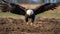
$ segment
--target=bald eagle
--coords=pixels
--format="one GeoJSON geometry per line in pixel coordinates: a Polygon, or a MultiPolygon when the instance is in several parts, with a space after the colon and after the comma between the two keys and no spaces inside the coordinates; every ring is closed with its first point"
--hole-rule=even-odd
{"type": "Polygon", "coordinates": [[[11,7],[11,8],[10,12],[15,14],[24,15],[25,16],[25,20],[27,23],[29,18],[30,18],[32,23],[34,22],[35,16],[36,15],[44,12],[49,10],[53,10],[56,9],[57,5],[54,3],[50,3],[44,4],[34,9],[27,9],[17,4],[5,2],[4,0],[4,2],[10,5],[11,7]]]}

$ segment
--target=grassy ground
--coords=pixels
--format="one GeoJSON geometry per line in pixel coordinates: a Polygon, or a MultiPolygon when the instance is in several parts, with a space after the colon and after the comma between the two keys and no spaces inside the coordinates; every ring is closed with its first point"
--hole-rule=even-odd
{"type": "Polygon", "coordinates": [[[22,15],[19,15],[11,13],[6,12],[2,12],[1,11],[0,16],[17,16],[17,17],[22,15]]]}
{"type": "Polygon", "coordinates": [[[56,13],[41,13],[43,14],[38,14],[38,16],[45,17],[51,18],[49,17],[54,18],[60,18],[60,14],[56,13]]]}
{"type": "MultiPolygon", "coordinates": [[[[56,13],[42,13],[35,16],[45,17],[49,17],[48,18],[50,17],[55,18],[60,18],[60,14],[56,13]]],[[[4,12],[6,13],[2,12],[1,11],[0,16],[12,16],[13,18],[13,16],[17,17],[21,17],[23,15],[19,15],[11,13],[8,13],[4,12]]]]}

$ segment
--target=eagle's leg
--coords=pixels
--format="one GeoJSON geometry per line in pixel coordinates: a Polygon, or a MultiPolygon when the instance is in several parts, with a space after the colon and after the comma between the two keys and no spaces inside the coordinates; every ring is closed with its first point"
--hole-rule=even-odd
{"type": "Polygon", "coordinates": [[[28,18],[29,18],[27,14],[25,16],[25,22],[28,24],[26,25],[30,24],[28,22],[28,18]]]}
{"type": "Polygon", "coordinates": [[[25,15],[25,20],[27,24],[28,25],[32,25],[33,24],[35,19],[35,15],[34,14],[29,16],[27,15],[25,15]],[[27,21],[30,19],[28,18],[31,18],[31,22],[27,21]]]}
{"type": "Polygon", "coordinates": [[[25,17],[25,20],[28,24],[28,17],[25,17]]]}
{"type": "Polygon", "coordinates": [[[34,23],[35,17],[35,15],[32,15],[31,19],[32,23],[34,23]]]}
{"type": "Polygon", "coordinates": [[[35,14],[31,15],[31,21],[30,25],[32,25],[33,24],[35,19],[35,15],[33,15],[35,14]]]}

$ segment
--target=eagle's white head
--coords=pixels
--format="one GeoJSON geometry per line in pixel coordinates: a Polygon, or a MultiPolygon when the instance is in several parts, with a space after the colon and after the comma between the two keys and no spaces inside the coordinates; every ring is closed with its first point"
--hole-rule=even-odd
{"type": "Polygon", "coordinates": [[[30,15],[34,14],[34,11],[32,9],[28,9],[26,12],[26,14],[30,16],[30,15]]]}

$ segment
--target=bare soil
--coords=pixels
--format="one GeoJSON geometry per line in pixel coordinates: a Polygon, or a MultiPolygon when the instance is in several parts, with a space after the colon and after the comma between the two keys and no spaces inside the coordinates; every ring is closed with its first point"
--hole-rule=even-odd
{"type": "Polygon", "coordinates": [[[20,18],[16,18],[6,17],[0,17],[0,34],[60,34],[60,19],[52,18],[40,18],[36,20],[35,21],[32,26],[28,25],[27,26],[24,20],[20,18]]]}

